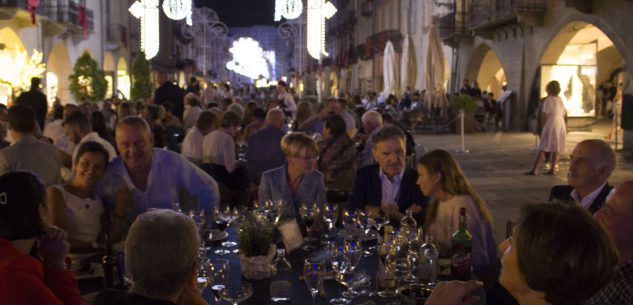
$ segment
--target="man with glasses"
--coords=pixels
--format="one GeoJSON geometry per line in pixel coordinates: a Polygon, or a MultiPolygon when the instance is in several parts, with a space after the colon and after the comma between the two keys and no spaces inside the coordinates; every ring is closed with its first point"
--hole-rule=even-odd
{"type": "Polygon", "coordinates": [[[611,235],[620,254],[619,266],[611,282],[597,293],[585,304],[590,305],[606,304],[617,305],[633,304],[633,192],[633,180],[628,180],[614,188],[607,198],[606,204],[599,210],[595,213],[595,217],[605,228],[611,235]]]}
{"type": "Polygon", "coordinates": [[[418,222],[423,219],[423,212],[428,204],[428,198],[423,196],[416,184],[418,175],[416,170],[405,166],[406,149],[405,144],[405,135],[399,127],[392,125],[387,125],[372,136],[373,155],[379,164],[372,164],[361,168],[357,171],[353,189],[350,199],[350,207],[365,209],[371,214],[377,214],[381,212],[393,220],[398,221],[403,217],[407,209],[411,209],[414,214],[418,214],[418,222]]]}
{"type": "Polygon", "coordinates": [[[576,202],[587,208],[589,212],[593,214],[602,207],[608,194],[611,190],[612,186],[608,184],[607,180],[615,168],[616,162],[615,154],[611,148],[606,142],[596,139],[585,140],[576,145],[571,155],[570,167],[568,174],[568,185],[558,185],[553,187],[550,192],[549,201],[572,202],[576,202]]]}
{"type": "Polygon", "coordinates": [[[184,156],[168,150],[153,148],[153,137],[146,121],[140,117],[130,116],[123,118],[116,126],[116,144],[120,155],[110,162],[106,173],[100,184],[98,193],[108,208],[118,207],[114,212],[114,219],[130,224],[138,214],[144,213],[151,208],[171,209],[180,201],[179,190],[185,189],[198,199],[199,207],[209,213],[219,203],[219,193],[216,181],[195,165],[187,160],[184,156]],[[126,204],[115,204],[120,201],[126,204]],[[126,210],[118,210],[120,206],[126,210]]]}

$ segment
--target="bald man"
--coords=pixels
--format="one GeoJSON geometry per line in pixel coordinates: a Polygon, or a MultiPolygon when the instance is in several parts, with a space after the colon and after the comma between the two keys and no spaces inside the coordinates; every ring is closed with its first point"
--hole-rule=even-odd
{"type": "Polygon", "coordinates": [[[600,210],[595,213],[595,217],[605,228],[611,235],[620,254],[619,266],[614,276],[609,284],[604,287],[589,300],[586,305],[608,304],[615,305],[633,304],[633,180],[629,180],[616,187],[607,198],[607,202],[600,210]]]}
{"type": "Polygon", "coordinates": [[[589,212],[593,214],[603,206],[607,196],[612,188],[607,181],[615,168],[616,164],[616,159],[615,154],[611,148],[606,142],[596,139],[585,140],[576,145],[571,155],[570,166],[568,174],[568,185],[561,185],[555,186],[551,189],[549,200],[563,202],[576,202],[588,209],[589,212]]]}
{"type": "Polygon", "coordinates": [[[248,141],[248,147],[246,152],[247,166],[247,173],[249,181],[254,184],[258,185],[261,178],[261,174],[265,171],[282,166],[285,162],[285,158],[281,148],[281,140],[285,133],[282,129],[285,122],[285,115],[283,111],[279,109],[272,109],[268,111],[265,119],[266,127],[252,134],[248,141]]]}

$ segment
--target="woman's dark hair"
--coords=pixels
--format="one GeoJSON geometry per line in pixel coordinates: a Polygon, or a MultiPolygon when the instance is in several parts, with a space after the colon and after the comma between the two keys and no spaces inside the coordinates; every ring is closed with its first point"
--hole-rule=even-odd
{"type": "Polygon", "coordinates": [[[203,110],[200,114],[197,119],[195,125],[197,129],[201,130],[210,127],[213,129],[215,129],[218,122],[218,118],[212,111],[208,110],[203,110]]]}
{"type": "Polygon", "coordinates": [[[112,138],[112,135],[110,131],[107,126],[105,117],[103,113],[99,111],[94,111],[96,112],[92,112],[90,119],[90,123],[93,131],[98,133],[100,137],[104,139],[108,139],[112,138]]]}
{"type": "Polygon", "coordinates": [[[517,224],[517,230],[514,243],[516,247],[518,266],[528,285],[531,289],[544,293],[546,301],[553,305],[582,304],[607,283],[613,274],[618,262],[618,254],[613,242],[609,235],[587,210],[578,205],[572,204],[559,204],[546,203],[524,205],[521,209],[521,217],[517,224]]]}
{"type": "Polygon", "coordinates": [[[340,115],[333,115],[328,117],[325,121],[325,128],[329,129],[333,139],[338,137],[346,133],[346,126],[345,122],[340,115]]]}
{"type": "Polygon", "coordinates": [[[106,169],[109,161],[109,154],[102,144],[93,141],[89,141],[81,144],[78,149],[75,157],[74,164],[78,163],[79,160],[83,154],[88,153],[99,153],[103,155],[105,161],[106,169]]]}
{"type": "Polygon", "coordinates": [[[44,232],[44,224],[39,211],[40,206],[46,206],[46,193],[43,181],[32,172],[22,171],[15,171],[0,176],[0,238],[10,240],[28,239],[41,236],[44,232]]]}

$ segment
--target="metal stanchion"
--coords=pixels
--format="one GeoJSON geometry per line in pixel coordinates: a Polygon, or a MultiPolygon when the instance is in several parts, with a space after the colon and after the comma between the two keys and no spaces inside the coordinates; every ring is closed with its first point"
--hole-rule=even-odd
{"type": "Polygon", "coordinates": [[[469,153],[469,150],[465,149],[465,136],[464,125],[465,111],[462,109],[459,110],[460,128],[461,148],[460,150],[456,150],[457,153],[462,153],[466,154],[469,153]]]}

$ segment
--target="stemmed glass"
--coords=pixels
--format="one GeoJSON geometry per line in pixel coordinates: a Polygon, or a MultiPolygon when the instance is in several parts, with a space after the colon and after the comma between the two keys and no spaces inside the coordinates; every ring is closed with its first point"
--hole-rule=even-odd
{"type": "Polygon", "coordinates": [[[338,220],[339,216],[339,206],[336,204],[325,204],[323,208],[323,219],[326,224],[327,228],[326,234],[327,244],[331,244],[331,240],[335,237],[335,232],[336,224],[338,220]]]}
{"type": "Polygon", "coordinates": [[[268,216],[275,226],[279,223],[279,222],[283,213],[284,205],[284,201],[282,200],[269,200],[264,204],[266,204],[268,211],[268,216]]]}
{"type": "MultiPolygon", "coordinates": [[[[240,217],[240,210],[236,207],[232,208],[228,206],[227,205],[224,209],[223,213],[225,218],[227,222],[227,225],[230,226],[240,217]]],[[[233,247],[237,246],[237,243],[232,241],[226,241],[222,243],[222,246],[227,247],[233,247]]]]}
{"type": "MultiPolygon", "coordinates": [[[[221,232],[224,232],[229,223],[230,219],[229,215],[227,214],[227,210],[229,214],[230,212],[230,207],[226,206],[222,206],[213,210],[215,215],[214,221],[216,225],[221,232]]],[[[225,255],[230,253],[230,251],[226,249],[222,248],[214,251],[215,254],[221,255],[225,255]]],[[[222,245],[225,246],[224,242],[222,245]]]]}
{"type": "Polygon", "coordinates": [[[306,225],[306,230],[308,235],[306,239],[306,243],[302,249],[306,251],[314,250],[316,247],[310,244],[310,242],[314,242],[316,239],[312,237],[312,226],[314,222],[315,217],[318,215],[319,211],[318,206],[315,204],[304,203],[300,208],[300,214],[302,218],[306,225]]]}
{"type": "Polygon", "coordinates": [[[343,241],[343,248],[346,258],[349,263],[349,270],[354,271],[359,263],[363,256],[362,245],[360,241],[348,240],[343,241]]]}
{"type": "Polygon", "coordinates": [[[252,294],[252,287],[250,283],[246,282],[231,282],[226,285],[224,289],[220,291],[221,298],[225,300],[234,305],[236,305],[240,302],[249,298],[252,294]]]}
{"type": "Polygon", "coordinates": [[[315,299],[319,292],[319,290],[322,285],[325,278],[325,265],[323,261],[318,261],[311,259],[307,259],[304,263],[304,279],[312,297],[313,303],[315,305],[315,299]]]}
{"type": "Polygon", "coordinates": [[[207,263],[208,259],[203,256],[199,256],[197,262],[197,286],[198,290],[202,293],[204,289],[208,286],[209,282],[209,271],[207,265],[207,263]]]}
{"type": "Polygon", "coordinates": [[[208,282],[212,291],[215,301],[219,302],[221,299],[220,293],[226,286],[229,274],[229,261],[225,259],[211,259],[208,264],[208,282]]]}
{"type": "Polygon", "coordinates": [[[384,240],[382,244],[380,245],[378,253],[379,255],[381,266],[383,270],[381,277],[377,279],[378,285],[382,290],[378,292],[378,295],[382,297],[392,297],[396,295],[396,265],[395,258],[398,249],[397,244],[395,240],[384,240]]]}

